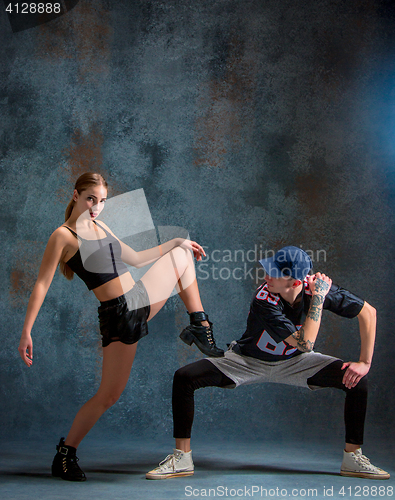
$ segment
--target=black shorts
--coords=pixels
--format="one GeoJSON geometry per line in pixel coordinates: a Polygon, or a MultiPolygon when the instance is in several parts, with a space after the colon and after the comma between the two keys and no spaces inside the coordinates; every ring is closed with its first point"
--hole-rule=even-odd
{"type": "Polygon", "coordinates": [[[98,309],[98,313],[100,326],[100,332],[102,336],[102,346],[105,347],[115,341],[119,341],[125,344],[131,344],[135,343],[143,337],[148,334],[148,328],[147,321],[150,311],[149,298],[144,284],[139,280],[130,291],[119,297],[101,303],[98,309]]]}

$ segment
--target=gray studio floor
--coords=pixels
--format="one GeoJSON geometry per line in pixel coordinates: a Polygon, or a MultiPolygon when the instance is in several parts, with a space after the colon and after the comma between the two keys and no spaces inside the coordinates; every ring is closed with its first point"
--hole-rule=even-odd
{"type": "Polygon", "coordinates": [[[230,437],[227,442],[195,442],[194,449],[195,475],[191,477],[154,481],[145,480],[145,472],[152,468],[171,451],[172,441],[168,439],[161,442],[155,440],[130,443],[114,439],[99,443],[87,438],[79,450],[80,463],[89,478],[86,482],[75,484],[51,477],[50,472],[54,443],[25,442],[19,443],[9,441],[1,444],[0,472],[0,500],[30,500],[34,499],[47,500],[116,500],[120,499],[167,500],[194,498],[341,498],[391,498],[394,485],[393,450],[376,442],[365,451],[372,461],[393,474],[390,480],[376,481],[341,477],[338,473],[341,461],[341,451],[331,443],[275,444],[256,442],[245,444],[230,437]]]}

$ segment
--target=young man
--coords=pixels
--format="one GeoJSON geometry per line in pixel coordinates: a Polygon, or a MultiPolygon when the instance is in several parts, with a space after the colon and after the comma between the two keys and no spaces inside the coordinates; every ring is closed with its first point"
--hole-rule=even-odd
{"type": "Polygon", "coordinates": [[[260,261],[266,273],[265,281],[257,290],[251,305],[245,333],[240,340],[232,342],[224,358],[203,359],[181,368],[175,373],[173,385],[173,413],[176,448],[159,466],[146,474],[147,479],[161,479],[192,475],[194,471],[190,445],[190,440],[194,411],[194,391],[199,388],[211,386],[233,388],[243,384],[273,382],[305,387],[313,390],[325,387],[341,388],[345,393],[345,415],[346,441],[340,475],[376,479],[388,479],[391,475],[372,464],[362,453],[363,433],[367,399],[367,376],[373,355],[376,325],[375,309],[348,291],[332,284],[331,279],[323,274],[308,275],[312,266],[310,257],[300,248],[289,246],[278,251],[273,258],[264,259],[260,261]],[[358,317],[361,341],[359,362],[348,362],[312,351],[319,331],[322,309],[327,309],[338,315],[349,318],[358,317]]]}

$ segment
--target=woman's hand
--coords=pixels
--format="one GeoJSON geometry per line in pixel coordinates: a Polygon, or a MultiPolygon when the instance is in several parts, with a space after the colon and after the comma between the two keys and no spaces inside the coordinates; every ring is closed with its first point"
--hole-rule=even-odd
{"type": "Polygon", "coordinates": [[[32,339],[30,334],[22,334],[20,342],[18,349],[20,355],[22,359],[29,368],[32,365],[33,355],[33,344],[32,339]]]}
{"type": "Polygon", "coordinates": [[[199,261],[202,260],[202,256],[206,256],[205,252],[202,246],[195,242],[190,240],[183,240],[181,244],[179,245],[183,248],[188,249],[192,251],[194,256],[198,262],[199,261]]]}

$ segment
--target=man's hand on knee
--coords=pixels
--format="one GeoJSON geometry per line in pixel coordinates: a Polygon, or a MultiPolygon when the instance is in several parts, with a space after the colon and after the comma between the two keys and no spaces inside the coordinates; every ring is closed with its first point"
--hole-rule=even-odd
{"type": "Polygon", "coordinates": [[[362,377],[368,373],[370,368],[370,364],[362,361],[357,362],[347,362],[342,364],[342,370],[346,369],[343,378],[342,382],[346,387],[350,389],[356,386],[362,377]]]}

